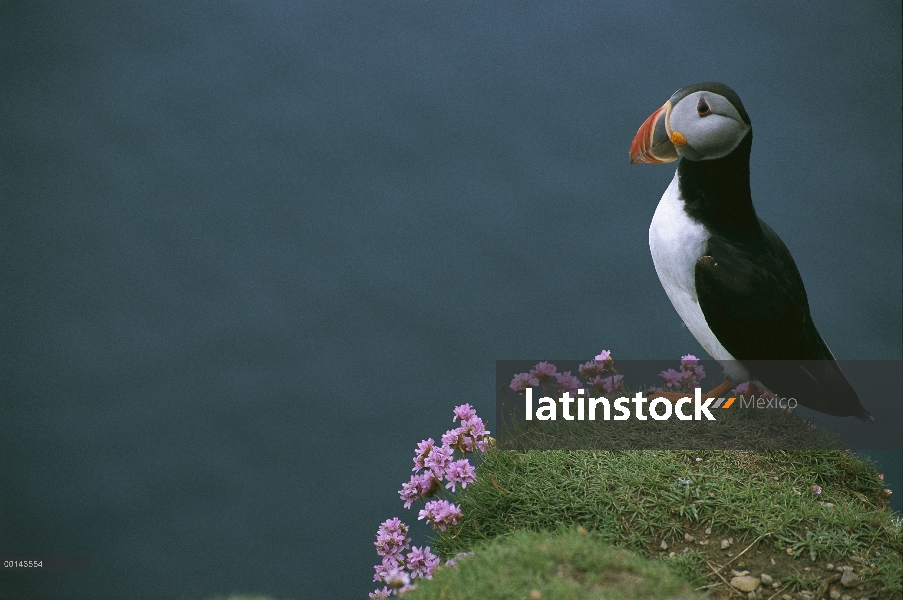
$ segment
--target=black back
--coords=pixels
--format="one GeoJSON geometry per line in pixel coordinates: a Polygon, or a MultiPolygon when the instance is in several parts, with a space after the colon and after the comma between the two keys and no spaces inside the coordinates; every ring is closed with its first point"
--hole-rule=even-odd
{"type": "MultiPolygon", "coordinates": [[[[776,233],[756,216],[751,197],[749,167],[752,138],[751,130],[733,152],[718,160],[694,161],[682,158],[678,165],[678,179],[685,212],[694,220],[705,226],[710,234],[704,256],[696,263],[695,276],[697,297],[708,325],[725,348],[750,371],[752,375],[779,396],[796,398],[800,404],[825,413],[871,420],[812,322],[803,280],[789,251],[776,233]]],[[[707,83],[684,88],[671,97],[673,101],[699,90],[712,91],[728,98],[749,125],[748,115],[733,90],[722,84],[707,83]]]]}

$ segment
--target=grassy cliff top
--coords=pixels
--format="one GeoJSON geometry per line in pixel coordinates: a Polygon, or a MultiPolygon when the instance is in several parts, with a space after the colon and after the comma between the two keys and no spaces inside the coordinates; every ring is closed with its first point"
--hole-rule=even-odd
{"type": "MultiPolygon", "coordinates": [[[[531,586],[532,598],[604,598],[595,582],[569,596],[556,595],[563,578],[586,582],[591,577],[613,580],[635,576],[596,574],[625,559],[593,550],[596,562],[583,571],[576,563],[553,557],[587,553],[586,544],[610,544],[676,569],[691,587],[672,593],[656,583],[662,593],[632,597],[666,598],[691,591],[717,598],[742,597],[730,583],[741,573],[772,580],[758,588],[757,598],[801,597],[834,591],[853,598],[899,598],[903,593],[903,535],[900,521],[878,495],[883,486],[873,465],[843,450],[791,451],[528,451],[498,450],[488,453],[479,468],[477,479],[460,498],[464,519],[460,525],[439,535],[432,547],[447,556],[475,550],[467,569],[439,568],[434,581],[418,581],[418,588],[406,598],[527,598],[500,592],[524,587],[513,562],[518,552],[539,555],[561,566],[531,586]],[[524,537],[520,531],[547,532],[554,537],[524,537]],[[850,572],[843,585],[839,580],[845,566],[850,572]],[[572,534],[577,527],[586,529],[586,537],[572,534]]],[[[651,581],[666,581],[658,570],[632,570],[651,581]]]]}

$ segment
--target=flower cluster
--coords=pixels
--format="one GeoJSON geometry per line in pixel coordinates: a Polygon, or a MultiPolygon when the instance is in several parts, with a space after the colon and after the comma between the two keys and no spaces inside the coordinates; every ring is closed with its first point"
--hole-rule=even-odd
{"type": "Polygon", "coordinates": [[[623,390],[623,377],[615,371],[610,351],[604,350],[592,360],[579,366],[578,371],[579,375],[586,379],[588,383],[584,383],[569,371],[558,373],[555,365],[547,362],[540,362],[527,373],[516,374],[508,387],[517,393],[524,394],[527,388],[543,386],[544,392],[548,393],[547,384],[551,384],[554,389],[555,395],[560,395],[566,392],[577,393],[578,389],[590,389],[592,393],[610,393],[617,390],[623,390]]]}
{"type": "MultiPolygon", "coordinates": [[[[435,497],[441,493],[454,493],[476,480],[476,470],[467,458],[468,454],[483,453],[489,450],[493,441],[484,423],[469,403],[454,407],[453,421],[460,425],[444,433],[439,444],[432,438],[421,441],[415,450],[413,474],[408,482],[403,484],[399,494],[407,509],[415,502],[422,500],[425,504],[417,518],[428,522],[435,530],[443,532],[459,523],[463,517],[460,507],[450,501],[435,497]]],[[[430,547],[410,547],[408,527],[397,518],[386,520],[379,528],[375,545],[383,561],[374,567],[375,573],[374,580],[388,585],[371,593],[370,600],[385,600],[392,595],[401,595],[414,588],[412,580],[420,578],[431,578],[435,569],[441,562],[439,557],[432,553],[430,547]],[[404,551],[410,548],[405,558],[404,551]]],[[[542,375],[548,381],[555,377],[555,367],[546,363],[542,375]]],[[[456,562],[452,559],[445,564],[454,568],[456,562]]]]}
{"type": "MultiPolygon", "coordinates": [[[[370,598],[388,598],[391,588],[398,593],[402,593],[410,587],[410,575],[404,570],[405,566],[404,550],[410,548],[410,539],[408,535],[408,526],[395,517],[382,523],[378,530],[375,545],[378,553],[382,558],[382,562],[374,567],[375,572],[374,581],[387,583],[389,587],[385,587],[370,594],[370,598]]],[[[416,548],[408,553],[409,561],[414,552],[416,548]]],[[[425,551],[429,552],[428,546],[425,551]]]]}
{"type": "Polygon", "coordinates": [[[664,379],[664,383],[662,391],[690,391],[699,386],[705,375],[704,367],[699,364],[699,359],[693,355],[687,355],[682,357],[680,371],[669,369],[661,372],[660,376],[664,379]]]}
{"type": "Polygon", "coordinates": [[[418,520],[426,519],[427,522],[436,529],[443,532],[450,526],[456,525],[462,518],[462,514],[459,507],[453,503],[440,499],[427,502],[424,509],[419,512],[418,520]]]}
{"type": "Polygon", "coordinates": [[[745,382],[740,384],[731,391],[731,395],[738,396],[743,395],[744,397],[749,394],[749,390],[750,382],[745,382]]]}
{"type": "MultiPolygon", "coordinates": [[[[483,421],[469,403],[455,407],[453,421],[459,422],[461,426],[448,430],[441,438],[441,445],[437,445],[433,438],[421,441],[415,451],[413,474],[408,483],[403,484],[399,494],[406,508],[410,508],[414,502],[434,497],[441,488],[442,480],[446,480],[445,487],[455,493],[459,484],[462,489],[474,481],[476,476],[474,467],[467,458],[467,454],[478,451],[482,453],[488,450],[491,439],[483,421]],[[455,460],[455,451],[461,452],[462,458],[455,460]]],[[[455,511],[451,511],[433,502],[427,502],[425,510],[420,513],[420,519],[425,519],[436,528],[443,531],[450,525],[455,525],[460,518],[455,511]]]]}

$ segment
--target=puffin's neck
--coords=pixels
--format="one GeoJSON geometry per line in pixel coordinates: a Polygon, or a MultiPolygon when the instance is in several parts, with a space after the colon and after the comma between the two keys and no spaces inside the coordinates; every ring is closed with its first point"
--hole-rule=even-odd
{"type": "Polygon", "coordinates": [[[677,170],[681,196],[684,202],[684,209],[688,215],[714,233],[725,235],[754,235],[761,232],[751,198],[749,169],[752,134],[751,130],[731,153],[719,159],[699,161],[691,161],[685,158],[680,160],[677,170]]]}

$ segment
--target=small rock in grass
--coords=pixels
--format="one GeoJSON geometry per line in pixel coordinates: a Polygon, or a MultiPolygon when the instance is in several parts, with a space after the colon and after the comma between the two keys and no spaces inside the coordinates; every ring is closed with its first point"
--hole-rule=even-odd
{"type": "Polygon", "coordinates": [[[709,544],[709,540],[700,540],[696,542],[700,545],[705,546],[709,544]]]}
{"type": "Polygon", "coordinates": [[[853,587],[858,585],[860,581],[859,575],[854,572],[851,568],[847,568],[849,569],[844,569],[843,574],[840,581],[844,587],[853,587]]]}
{"type": "Polygon", "coordinates": [[[712,532],[712,531],[711,527],[707,527],[705,530],[706,535],[710,535],[712,532]]]}
{"type": "Polygon", "coordinates": [[[722,539],[721,542],[721,549],[727,549],[731,545],[729,541],[726,539],[722,539]]]}
{"type": "Polygon", "coordinates": [[[760,584],[760,579],[746,575],[741,576],[737,576],[732,579],[730,583],[732,587],[742,592],[751,592],[757,589],[760,584]]]}
{"type": "Polygon", "coordinates": [[[684,535],[684,539],[689,542],[693,542],[695,540],[694,536],[688,533],[685,533],[684,535]]]}
{"type": "Polygon", "coordinates": [[[535,590],[531,590],[529,596],[530,600],[540,600],[542,599],[542,595],[540,591],[533,589],[535,590]]]}
{"type": "Polygon", "coordinates": [[[666,550],[668,549],[668,545],[664,539],[661,543],[660,547],[662,550],[666,550]]]}
{"type": "Polygon", "coordinates": [[[672,551],[668,553],[669,558],[670,558],[674,557],[676,553],[673,551],[672,551]]]}
{"type": "Polygon", "coordinates": [[[837,590],[831,590],[829,594],[831,600],[839,600],[841,597],[841,593],[837,590]]]}
{"type": "Polygon", "coordinates": [[[763,585],[770,585],[774,582],[772,578],[769,574],[765,573],[764,573],[760,575],[760,579],[763,585]]]}
{"type": "Polygon", "coordinates": [[[828,570],[832,570],[834,569],[834,565],[831,563],[827,563],[826,568],[828,570]]]}
{"type": "Polygon", "coordinates": [[[759,598],[758,597],[755,591],[752,591],[747,594],[747,596],[748,600],[756,600],[759,598]]]}

